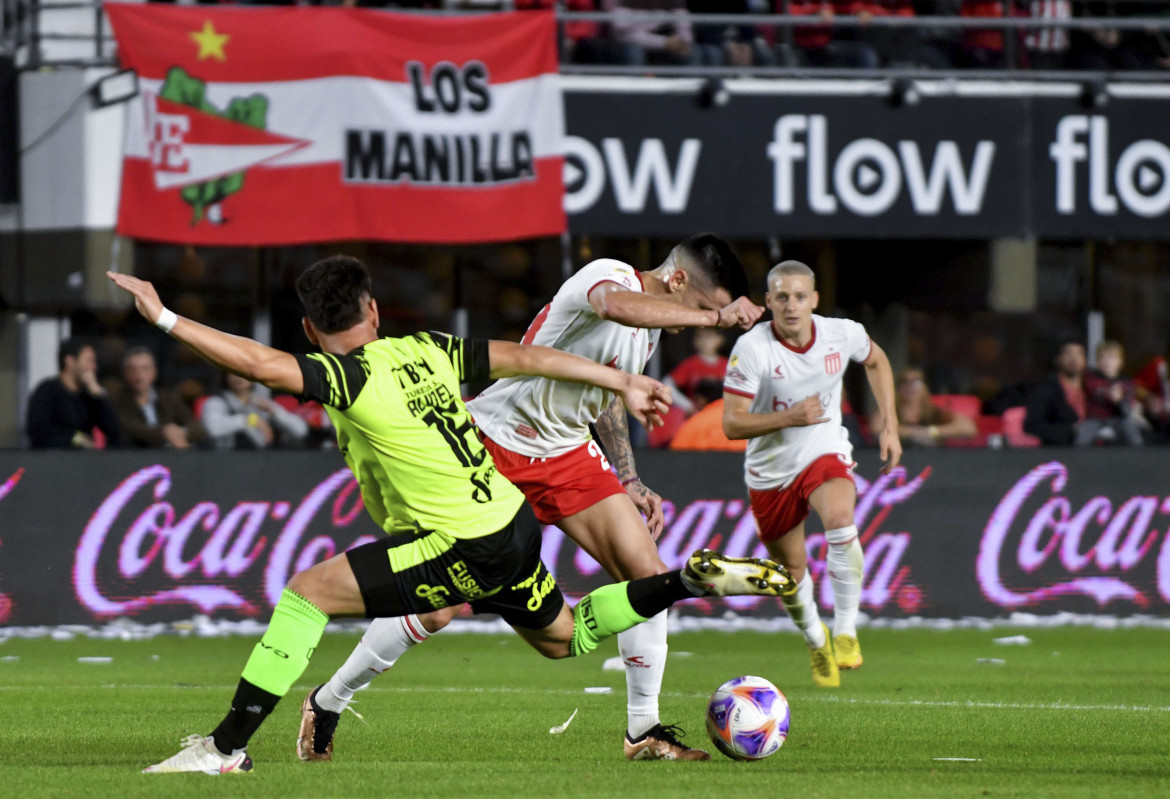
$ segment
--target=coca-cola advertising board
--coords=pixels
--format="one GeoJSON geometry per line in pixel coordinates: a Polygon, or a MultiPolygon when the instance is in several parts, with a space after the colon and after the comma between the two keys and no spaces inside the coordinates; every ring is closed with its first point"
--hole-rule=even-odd
{"type": "MultiPolygon", "coordinates": [[[[266,618],[292,573],[381,534],[364,511],[357,485],[336,452],[221,453],[0,453],[0,625],[98,623],[120,617],[143,622],[170,621],[202,613],[225,619],[266,618]]],[[[1038,613],[1165,614],[1170,608],[1170,483],[1161,450],[913,450],[892,474],[880,475],[875,452],[859,452],[857,522],[866,556],[861,609],[874,617],[1001,617],[1018,610],[1038,613]]],[[[762,554],[742,482],[742,463],[736,454],[641,452],[637,458],[643,480],[665,497],[666,526],[658,546],[666,564],[677,567],[692,550],[707,546],[738,556],[762,554]]],[[[595,562],[551,526],[544,532],[543,557],[571,600],[609,580],[595,562]]],[[[774,616],[782,611],[773,599],[747,597],[683,602],[678,609],[685,614],[774,616]]],[[[815,518],[808,525],[808,548],[822,608],[832,608],[831,588],[822,576],[825,542],[815,518]]]]}

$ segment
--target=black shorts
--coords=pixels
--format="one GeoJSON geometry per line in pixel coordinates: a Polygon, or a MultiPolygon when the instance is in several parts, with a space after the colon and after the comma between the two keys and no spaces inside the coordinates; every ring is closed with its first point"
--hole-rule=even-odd
{"type": "Polygon", "coordinates": [[[552,623],[564,604],[563,595],[540,558],[541,528],[526,503],[508,525],[493,534],[473,539],[454,539],[435,533],[393,535],[351,550],[346,554],[359,586],[369,618],[405,616],[470,602],[475,613],[496,613],[513,626],[538,630],[552,623]]]}

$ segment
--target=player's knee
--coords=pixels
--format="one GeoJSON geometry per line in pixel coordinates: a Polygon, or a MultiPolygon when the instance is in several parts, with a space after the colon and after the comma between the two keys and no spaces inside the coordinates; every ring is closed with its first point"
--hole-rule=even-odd
{"type": "Polygon", "coordinates": [[[438,632],[448,625],[453,618],[457,615],[462,606],[457,604],[456,606],[444,608],[437,610],[421,614],[416,614],[420,623],[427,632],[432,634],[438,632]]]}
{"type": "Polygon", "coordinates": [[[302,597],[327,614],[331,614],[332,612],[323,589],[324,584],[317,572],[321,564],[305,571],[296,573],[291,577],[286,585],[286,589],[302,597]]]}
{"type": "Polygon", "coordinates": [[[846,527],[852,526],[854,522],[852,510],[843,510],[839,511],[831,511],[827,513],[824,522],[826,530],[834,530],[846,527]]]}
{"type": "Polygon", "coordinates": [[[798,584],[802,581],[807,573],[807,563],[803,563],[798,566],[792,566],[787,568],[794,582],[798,584]]]}

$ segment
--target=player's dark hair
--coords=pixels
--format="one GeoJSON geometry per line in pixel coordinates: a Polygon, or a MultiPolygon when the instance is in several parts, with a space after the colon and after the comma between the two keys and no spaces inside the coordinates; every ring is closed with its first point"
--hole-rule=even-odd
{"type": "Polygon", "coordinates": [[[354,257],[336,255],[316,262],[300,275],[296,284],[296,291],[305,309],[306,316],[320,332],[330,334],[347,330],[361,321],[364,312],[363,303],[364,298],[373,295],[370,275],[365,265],[354,257]]]}
{"type": "Polygon", "coordinates": [[[703,274],[714,286],[726,289],[733,299],[750,294],[748,280],[742,264],[731,244],[719,236],[711,233],[703,233],[691,237],[679,244],[677,249],[687,256],[688,260],[699,267],[703,274]]]}
{"type": "Polygon", "coordinates": [[[76,359],[85,348],[93,346],[88,341],[77,338],[71,338],[63,341],[59,344],[57,358],[59,372],[65,369],[65,357],[72,357],[76,359]]]}

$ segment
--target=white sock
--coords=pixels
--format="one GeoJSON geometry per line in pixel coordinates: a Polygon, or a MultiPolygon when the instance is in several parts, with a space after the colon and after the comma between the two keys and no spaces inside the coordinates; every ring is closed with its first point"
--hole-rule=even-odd
{"type": "Polygon", "coordinates": [[[628,733],[635,740],[660,722],[659,711],[659,699],[668,650],[667,639],[667,611],[664,610],[646,621],[617,635],[620,654],[625,664],[628,704],[628,733]]]}
{"type": "Polygon", "coordinates": [[[426,640],[430,636],[414,614],[404,617],[375,619],[345,663],[317,693],[315,700],[318,706],[325,710],[340,713],[345,709],[356,691],[369,683],[379,674],[391,668],[407,649],[426,640]]]}
{"type": "Polygon", "coordinates": [[[864,567],[864,553],[857,539],[858,533],[855,524],[847,527],[826,531],[827,550],[826,569],[833,590],[835,607],[833,635],[856,636],[856,626],[864,567]]]}
{"type": "Polygon", "coordinates": [[[804,576],[798,584],[796,592],[790,596],[782,596],[782,602],[786,610],[796,625],[802,632],[809,647],[815,649],[823,647],[826,642],[823,628],[815,600],[813,582],[807,571],[804,576]]]}

